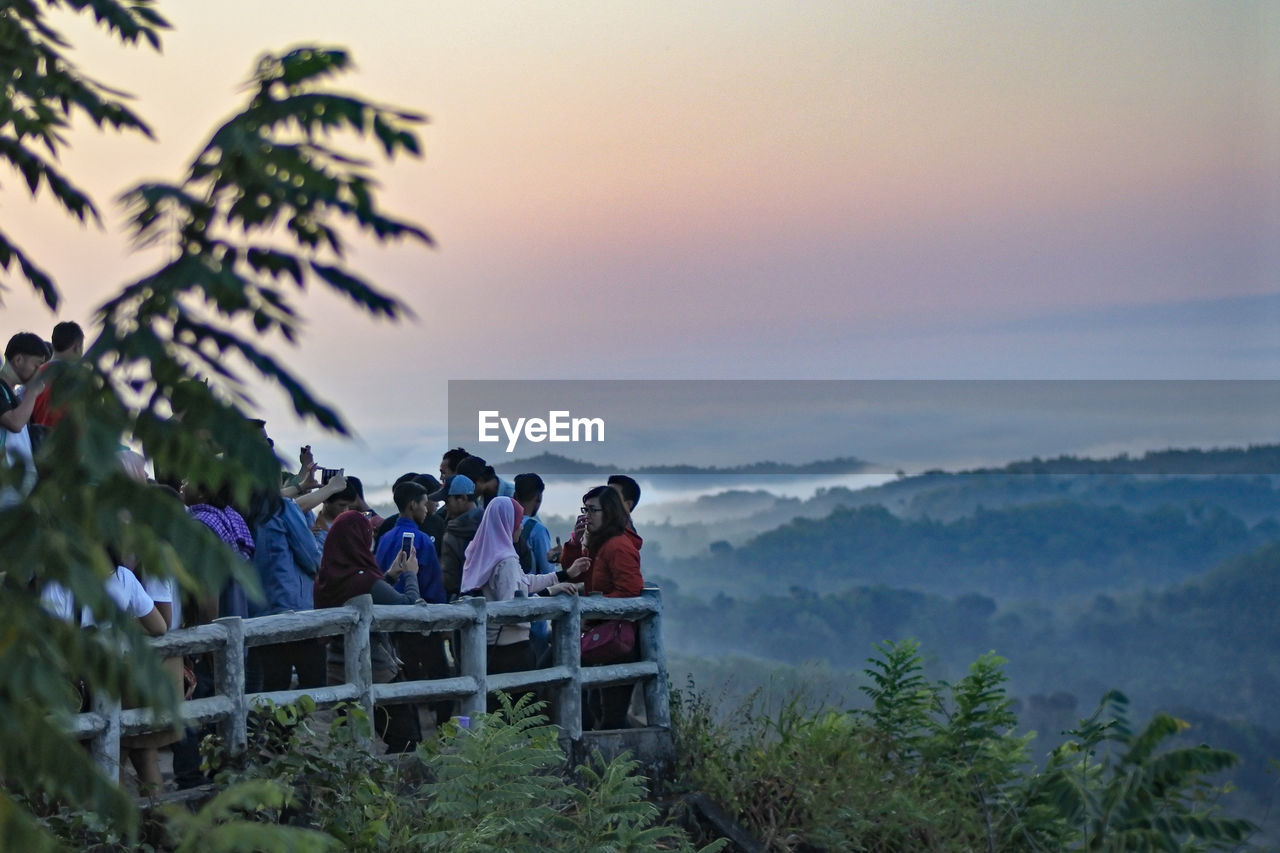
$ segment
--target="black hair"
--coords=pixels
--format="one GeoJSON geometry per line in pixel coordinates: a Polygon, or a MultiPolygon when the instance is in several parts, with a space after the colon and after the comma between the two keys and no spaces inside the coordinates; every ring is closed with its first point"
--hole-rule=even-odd
{"type": "Polygon", "coordinates": [[[284,505],[278,486],[272,488],[269,483],[267,488],[256,490],[250,497],[246,519],[255,527],[264,523],[279,513],[284,505]]]}
{"type": "Polygon", "coordinates": [[[433,475],[424,473],[416,476],[413,481],[424,487],[429,494],[436,492],[441,488],[441,482],[433,475]]]}
{"type": "Polygon", "coordinates": [[[51,344],[55,352],[65,352],[84,340],[84,332],[76,322],[67,321],[55,324],[51,336],[51,344]]]}
{"type": "Polygon", "coordinates": [[[167,484],[163,483],[153,483],[152,487],[181,504],[182,500],[181,494],[178,490],[167,484]]]}
{"type": "Polygon", "coordinates": [[[475,456],[470,456],[458,462],[455,468],[455,473],[461,475],[466,476],[474,482],[478,484],[481,480],[486,480],[489,478],[484,476],[486,471],[489,467],[483,458],[475,456]]]}
{"type": "Polygon", "coordinates": [[[445,452],[442,457],[442,461],[448,462],[450,469],[456,471],[458,464],[465,459],[471,454],[461,447],[456,447],[445,452]]]}
{"type": "Polygon", "coordinates": [[[403,474],[394,481],[393,485],[393,489],[402,483],[417,479],[420,475],[415,472],[409,472],[404,474],[403,474]]]}
{"type": "Polygon", "coordinates": [[[327,503],[334,501],[343,500],[351,502],[355,502],[361,498],[361,493],[358,487],[358,482],[351,477],[347,477],[347,482],[344,489],[329,496],[324,502],[327,503]]]}
{"type": "Polygon", "coordinates": [[[618,486],[621,490],[623,499],[631,502],[633,508],[638,505],[641,494],[641,490],[639,485],[636,480],[626,475],[620,474],[613,474],[606,480],[609,486],[618,486]]]}
{"type": "Polygon", "coordinates": [[[208,483],[192,481],[189,480],[186,485],[186,491],[196,502],[212,506],[220,510],[229,508],[236,509],[234,502],[234,494],[230,484],[224,482],[222,486],[216,490],[212,489],[208,483]]]}
{"type": "Polygon", "coordinates": [[[537,473],[524,473],[517,475],[514,479],[515,500],[522,503],[531,500],[545,491],[545,483],[537,473]]]}
{"type": "Polygon", "coordinates": [[[346,475],[347,486],[341,494],[345,494],[348,492],[354,492],[354,496],[351,500],[364,500],[364,494],[362,482],[358,477],[350,475],[346,475]]]}
{"type": "Polygon", "coordinates": [[[427,490],[420,484],[414,481],[405,481],[394,487],[393,492],[393,499],[398,510],[402,513],[406,511],[410,505],[424,499],[428,494],[427,490]]]}
{"type": "Polygon", "coordinates": [[[31,332],[19,332],[12,336],[8,342],[3,356],[7,362],[17,356],[23,355],[47,357],[48,352],[45,346],[45,342],[37,335],[31,332]]]}

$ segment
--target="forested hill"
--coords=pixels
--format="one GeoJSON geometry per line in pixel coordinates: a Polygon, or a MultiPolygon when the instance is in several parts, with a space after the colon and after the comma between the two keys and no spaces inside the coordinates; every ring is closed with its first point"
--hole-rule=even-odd
{"type": "Polygon", "coordinates": [[[544,453],[528,458],[495,462],[494,467],[500,473],[513,476],[521,472],[534,471],[544,475],[577,476],[605,476],[623,471],[637,477],[686,478],[712,478],[766,476],[826,476],[861,472],[871,467],[869,463],[853,457],[843,457],[797,464],[764,461],[732,466],[698,466],[689,464],[655,465],[622,468],[616,465],[605,465],[573,459],[552,453],[544,453]]]}
{"type": "Polygon", "coordinates": [[[1120,455],[1104,459],[1095,459],[1065,455],[1045,460],[1037,458],[1011,463],[994,471],[1003,473],[1036,474],[1128,474],[1169,476],[1280,475],[1280,444],[1251,445],[1247,448],[1171,449],[1147,452],[1141,456],[1120,455]]]}
{"type": "Polygon", "coordinates": [[[784,590],[764,598],[739,598],[730,590],[707,602],[665,589],[667,646],[675,655],[671,672],[699,671],[700,683],[739,697],[759,687],[810,685],[808,695],[833,698],[843,707],[865,705],[859,687],[875,686],[861,672],[881,641],[920,640],[929,677],[957,684],[972,661],[991,649],[1008,660],[1009,694],[1016,698],[1019,734],[1039,732],[1029,754],[1039,764],[1108,690],[1119,689],[1133,701],[1136,718],[1160,711],[1170,712],[1188,727],[1178,740],[1187,747],[1206,743],[1238,753],[1242,764],[1214,778],[1214,783],[1240,789],[1230,797],[1231,808],[1261,824],[1269,824],[1276,796],[1275,763],[1280,757],[1280,624],[1274,609],[1280,598],[1280,545],[1271,544],[1230,560],[1196,578],[1158,590],[1118,596],[1101,595],[1078,607],[1030,605],[1000,606],[992,598],[971,593],[949,597],[873,586],[819,594],[800,589],[784,590]],[[819,661],[819,666],[778,670],[777,666],[819,661]]]}
{"type": "MultiPolygon", "coordinates": [[[[640,525],[646,540],[645,573],[664,588],[667,648],[692,668],[727,673],[747,691],[776,677],[772,668],[819,661],[815,685],[857,703],[863,663],[883,640],[919,639],[930,676],[955,682],[974,659],[991,650],[1008,659],[1011,694],[1020,698],[1019,722],[1046,735],[1039,748],[1081,719],[1107,690],[1120,689],[1143,714],[1165,709],[1196,725],[1186,736],[1235,748],[1246,760],[1233,780],[1248,787],[1252,817],[1265,816],[1275,777],[1267,774],[1280,734],[1280,477],[1257,468],[1277,446],[1239,451],[1179,451],[1141,460],[1033,460],[983,472],[932,472],[861,490],[828,489],[803,502],[747,492],[749,510],[734,519],[707,517],[698,525],[669,524],[705,538],[699,554],[685,558],[663,557],[667,525],[640,525]],[[1183,463],[1176,474],[1153,474],[1180,453],[1183,463]]],[[[797,684],[809,670],[790,669],[783,677],[797,684]]],[[[721,513],[738,497],[716,496],[721,513]]]]}
{"type": "Polygon", "coordinates": [[[991,597],[972,592],[947,596],[876,586],[859,586],[819,594],[796,587],[750,588],[765,597],[738,595],[736,586],[709,600],[682,595],[677,584],[666,584],[668,647],[683,654],[740,654],[787,663],[821,660],[835,668],[857,670],[878,642],[915,637],[933,657],[938,676],[957,678],[972,659],[990,649],[1007,658],[1012,692],[1023,697],[1069,692],[1084,710],[1109,688],[1121,688],[1143,707],[1183,708],[1224,717],[1242,718],[1280,732],[1280,620],[1274,611],[1280,598],[1280,544],[1268,544],[1190,580],[1128,595],[1099,595],[1074,607],[1033,604],[1000,605],[991,597]]]}
{"type": "Polygon", "coordinates": [[[705,554],[712,544],[739,546],[763,532],[797,518],[823,518],[839,507],[881,506],[901,518],[949,521],[969,516],[982,509],[991,510],[1067,500],[1102,507],[1118,506],[1140,514],[1172,506],[1193,514],[1216,506],[1251,526],[1280,516],[1280,474],[1262,473],[1273,468],[1268,462],[1280,453],[1280,444],[1236,450],[1170,450],[1133,459],[1125,456],[1097,460],[1073,457],[1018,461],[999,468],[960,472],[933,471],[911,476],[904,475],[881,485],[857,489],[844,485],[822,487],[806,499],[784,495],[804,484],[737,479],[727,491],[659,505],[643,500],[639,513],[649,540],[669,558],[705,554]]]}
{"type": "MultiPolygon", "coordinates": [[[[1013,473],[1002,470],[951,474],[939,472],[903,479],[881,487],[849,493],[841,502],[847,505],[874,503],[887,506],[896,513],[912,517],[954,518],[974,512],[979,507],[990,508],[1063,499],[1101,505],[1117,505],[1136,510],[1148,510],[1168,505],[1188,507],[1218,506],[1252,523],[1280,513],[1280,476],[1207,474],[1157,476],[1128,473],[1103,473],[1095,470],[1073,473],[1013,473]]],[[[1015,463],[1008,467],[1030,466],[1035,463],[1015,463]]],[[[1109,463],[1096,463],[1105,468],[1109,463]]]]}
{"type": "Polygon", "coordinates": [[[1272,518],[1252,526],[1218,506],[1185,510],[1172,505],[1145,512],[1068,500],[1050,502],[980,510],[952,521],[902,518],[879,506],[841,507],[821,519],[797,518],[735,547],[722,544],[705,557],[672,561],[660,567],[661,574],[678,579],[687,589],[777,592],[795,586],[818,591],[838,591],[852,586],[883,584],[891,587],[943,593],[976,592],[1008,600],[1029,599],[1049,600],[1173,583],[1202,572],[1224,559],[1280,539],[1280,524],[1272,518]]]}
{"type": "Polygon", "coordinates": [[[837,503],[848,505],[881,504],[900,514],[916,517],[952,518],[971,513],[980,506],[989,508],[1062,498],[1100,504],[1118,504],[1134,509],[1151,509],[1166,504],[1220,506],[1251,522],[1280,512],[1280,445],[1263,445],[1240,449],[1171,449],[1133,457],[1122,455],[1100,459],[1073,456],[1015,461],[1001,467],[954,472],[931,471],[898,479],[879,487],[855,491],[836,490],[818,495],[818,501],[829,509],[837,503]]]}

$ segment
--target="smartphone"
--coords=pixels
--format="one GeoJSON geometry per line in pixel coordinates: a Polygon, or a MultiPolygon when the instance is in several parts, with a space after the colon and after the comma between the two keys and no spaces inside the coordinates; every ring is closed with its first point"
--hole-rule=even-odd
{"type": "Polygon", "coordinates": [[[321,484],[326,485],[333,477],[337,476],[341,469],[323,468],[321,470],[321,484]]]}
{"type": "Polygon", "coordinates": [[[401,552],[407,555],[410,553],[414,543],[415,538],[414,534],[410,532],[403,533],[402,539],[401,552]]]}

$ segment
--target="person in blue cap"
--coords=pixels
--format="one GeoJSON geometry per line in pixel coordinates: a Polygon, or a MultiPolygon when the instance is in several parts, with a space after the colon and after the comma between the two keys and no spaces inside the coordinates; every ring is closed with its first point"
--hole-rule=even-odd
{"type": "Polygon", "coordinates": [[[440,490],[429,496],[430,500],[443,502],[447,520],[440,555],[440,564],[445,591],[450,599],[456,597],[460,591],[466,547],[474,538],[482,517],[482,512],[476,503],[474,482],[466,475],[456,474],[446,478],[440,490]]]}

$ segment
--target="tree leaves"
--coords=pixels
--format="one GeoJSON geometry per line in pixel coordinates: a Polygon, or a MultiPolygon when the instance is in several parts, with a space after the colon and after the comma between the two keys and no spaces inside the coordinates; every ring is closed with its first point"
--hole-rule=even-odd
{"type": "Polygon", "coordinates": [[[1207,778],[1238,763],[1238,757],[1229,752],[1204,746],[1165,749],[1167,740],[1187,728],[1185,723],[1167,714],[1156,714],[1139,732],[1131,732],[1127,717],[1127,698],[1116,690],[1107,692],[1095,713],[1081,722],[1071,734],[1079,738],[1055,750],[1044,773],[1032,778],[1027,786],[1028,804],[1048,804],[1067,826],[1080,828],[1084,850],[1179,849],[1189,842],[1199,845],[1196,849],[1230,849],[1257,829],[1248,821],[1220,816],[1213,801],[1204,802],[1201,795],[1209,789],[1207,778]]]}
{"type": "MultiPolygon", "coordinates": [[[[121,445],[140,446],[159,476],[190,479],[246,508],[253,496],[278,492],[280,463],[252,415],[246,379],[253,374],[280,388],[299,415],[330,431],[345,433],[344,421],[269,351],[273,338],[292,343],[300,331],[301,311],[293,299],[314,280],[376,316],[397,320],[408,310],[398,299],[377,289],[343,262],[345,234],[354,229],[384,240],[404,237],[430,245],[426,231],[382,211],[365,161],[332,147],[342,134],[371,142],[387,156],[420,150],[413,129],[421,118],[322,87],[352,64],[342,50],[298,48],[258,63],[248,104],[216,130],[181,181],[140,183],[122,196],[135,246],[170,246],[169,260],[121,289],[95,313],[99,331],[80,362],[60,365],[53,376],[53,400],[63,417],[47,436],[37,459],[41,476],[31,492],[0,509],[0,541],[5,541],[5,593],[0,600],[0,773],[29,789],[96,811],[125,838],[137,829],[136,813],[117,787],[97,770],[61,726],[69,683],[84,676],[102,698],[126,696],[160,710],[173,707],[177,696],[136,623],[113,608],[102,582],[115,567],[106,550],[134,556],[149,574],[175,578],[189,593],[214,594],[233,578],[255,593],[257,574],[165,493],[127,478],[115,459],[121,445]],[[89,635],[48,615],[31,590],[56,581],[93,612],[102,630],[89,635]]],[[[64,39],[45,22],[45,9],[88,11],[116,38],[159,46],[158,31],[168,26],[147,0],[18,0],[0,11],[0,157],[20,172],[32,192],[47,191],[78,219],[97,217],[92,201],[54,166],[72,116],[80,112],[99,125],[150,132],[117,93],[83,75],[63,56],[64,39]]],[[[0,269],[18,269],[52,309],[59,301],[53,281],[0,233],[0,269]]],[[[26,839],[31,825],[13,801],[0,799],[0,834],[26,839]]],[[[0,489],[16,487],[22,472],[0,466],[0,489]]],[[[243,828],[231,824],[216,833],[233,847],[243,828]]]]}
{"type": "MultiPolygon", "coordinates": [[[[98,210],[90,198],[52,164],[67,143],[62,134],[76,114],[86,116],[95,126],[134,131],[150,138],[150,128],[124,102],[127,96],[83,74],[64,54],[65,39],[45,21],[44,7],[56,8],[64,4],[56,1],[47,3],[22,0],[6,3],[0,11],[0,80],[5,85],[0,100],[0,159],[20,173],[33,197],[43,187],[69,213],[80,220],[99,220],[98,210]],[[49,160],[32,149],[33,143],[44,149],[49,160]]],[[[128,44],[144,38],[154,49],[160,49],[159,31],[169,26],[147,0],[70,0],[64,5],[75,11],[88,11],[108,30],[128,44]]],[[[0,233],[0,267],[9,272],[13,258],[30,285],[52,311],[58,307],[58,294],[49,276],[0,233]]]]}
{"type": "Polygon", "coordinates": [[[12,262],[16,261],[19,269],[38,295],[52,311],[57,309],[59,296],[50,276],[33,262],[23,251],[9,241],[4,233],[0,230],[0,268],[8,270],[12,262]]]}

